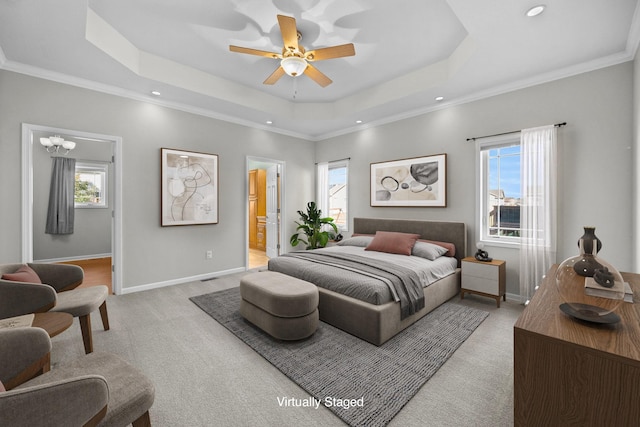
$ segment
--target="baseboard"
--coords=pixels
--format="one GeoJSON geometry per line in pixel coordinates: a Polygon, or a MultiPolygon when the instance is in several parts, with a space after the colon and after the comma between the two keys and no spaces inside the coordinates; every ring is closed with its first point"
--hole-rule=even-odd
{"type": "Polygon", "coordinates": [[[243,267],[215,272],[206,273],[192,276],[174,279],[166,281],[152,283],[122,288],[121,294],[126,294],[150,290],[180,284],[196,281],[206,280],[237,273],[245,272],[247,268],[243,267]]]}
{"type": "Polygon", "coordinates": [[[506,300],[510,302],[519,303],[520,301],[520,294],[506,293],[506,300]]]}
{"type": "Polygon", "coordinates": [[[112,256],[112,253],[105,253],[103,254],[96,254],[79,256],[67,257],[47,259],[34,260],[33,263],[53,263],[66,262],[93,259],[107,258],[112,256]]]}

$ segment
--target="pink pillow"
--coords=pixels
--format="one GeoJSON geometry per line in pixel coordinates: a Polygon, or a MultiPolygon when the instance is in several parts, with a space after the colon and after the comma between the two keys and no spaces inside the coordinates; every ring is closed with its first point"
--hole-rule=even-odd
{"type": "Polygon", "coordinates": [[[6,390],[4,386],[0,380],[0,392],[5,392],[6,390]]]}
{"type": "Polygon", "coordinates": [[[411,255],[412,249],[420,235],[416,234],[393,232],[377,231],[372,241],[364,250],[375,251],[388,253],[406,255],[411,255]]]}
{"type": "Polygon", "coordinates": [[[447,249],[447,252],[443,255],[449,257],[454,257],[456,252],[456,249],[454,243],[426,240],[421,239],[418,241],[421,241],[434,244],[440,246],[441,246],[447,249]]]}
{"type": "Polygon", "coordinates": [[[16,272],[12,273],[6,273],[2,275],[2,279],[12,281],[34,283],[42,283],[41,280],[35,271],[27,265],[22,265],[16,272]]]}

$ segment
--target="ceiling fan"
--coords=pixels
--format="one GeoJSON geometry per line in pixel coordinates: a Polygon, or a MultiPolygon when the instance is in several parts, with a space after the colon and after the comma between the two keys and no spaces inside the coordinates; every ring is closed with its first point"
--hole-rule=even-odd
{"type": "Polygon", "coordinates": [[[295,18],[286,16],[277,15],[279,25],[284,43],[282,53],[277,53],[230,45],[230,51],[272,58],[281,60],[280,65],[263,83],[273,85],[285,74],[294,77],[305,74],[321,86],[325,87],[332,83],[331,79],[314,67],[310,62],[356,55],[353,43],[307,51],[299,43],[301,36],[297,29],[295,18]]]}

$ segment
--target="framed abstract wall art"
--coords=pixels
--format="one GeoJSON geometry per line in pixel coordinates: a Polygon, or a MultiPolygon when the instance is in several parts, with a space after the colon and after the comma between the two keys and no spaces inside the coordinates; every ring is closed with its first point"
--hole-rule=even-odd
{"type": "Polygon", "coordinates": [[[446,154],[439,154],[430,156],[375,163],[370,164],[370,206],[395,207],[446,207],[446,154]]]}
{"type": "Polygon", "coordinates": [[[204,224],[218,224],[218,204],[219,192],[218,169],[218,155],[171,149],[161,148],[161,226],[168,226],[204,224]]]}

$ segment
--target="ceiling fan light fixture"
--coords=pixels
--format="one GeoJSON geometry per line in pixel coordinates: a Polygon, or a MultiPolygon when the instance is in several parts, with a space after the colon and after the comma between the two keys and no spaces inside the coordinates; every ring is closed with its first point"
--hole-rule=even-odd
{"type": "Polygon", "coordinates": [[[281,53],[272,52],[240,46],[229,45],[229,50],[238,53],[254,55],[262,57],[278,59],[280,64],[262,83],[266,85],[273,85],[286,75],[294,77],[304,74],[320,86],[325,87],[332,83],[331,79],[313,66],[310,62],[351,56],[355,55],[355,49],[353,43],[326,47],[309,51],[299,44],[301,37],[298,31],[295,18],[283,15],[277,15],[278,23],[284,44],[281,53]]]}
{"type": "Polygon", "coordinates": [[[280,64],[283,69],[287,75],[294,77],[298,76],[304,73],[308,65],[305,59],[295,56],[290,56],[282,59],[280,64]]]}

